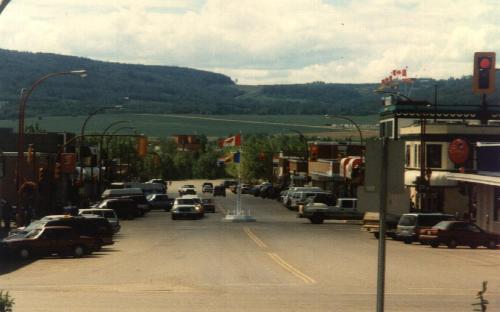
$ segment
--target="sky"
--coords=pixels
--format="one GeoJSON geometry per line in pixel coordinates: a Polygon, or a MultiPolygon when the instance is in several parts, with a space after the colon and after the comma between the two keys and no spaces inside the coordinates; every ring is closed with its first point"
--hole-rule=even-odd
{"type": "Polygon", "coordinates": [[[500,7],[495,0],[481,1],[465,0],[207,0],[12,0],[0,17],[0,48],[21,51],[58,53],[114,62],[188,67],[226,74],[240,84],[265,84],[304,83],[317,81],[347,83],[378,83],[393,70],[408,67],[408,76],[442,79],[472,75],[473,52],[478,51],[500,51],[500,7]]]}

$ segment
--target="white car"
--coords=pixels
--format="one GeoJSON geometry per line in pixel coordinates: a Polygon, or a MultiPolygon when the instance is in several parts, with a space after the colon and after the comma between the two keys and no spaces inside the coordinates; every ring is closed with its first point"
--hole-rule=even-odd
{"type": "Polygon", "coordinates": [[[119,220],[114,210],[112,209],[111,209],[89,208],[91,209],[79,209],[78,214],[83,216],[94,215],[95,215],[106,218],[112,227],[114,232],[114,233],[118,233],[121,227],[119,220]]]}
{"type": "Polygon", "coordinates": [[[175,199],[173,206],[171,210],[171,216],[172,220],[176,220],[182,218],[197,219],[203,218],[204,214],[203,207],[201,204],[201,200],[198,196],[194,195],[186,195],[175,199]]]}
{"type": "Polygon", "coordinates": [[[189,194],[194,195],[196,194],[196,189],[194,185],[184,185],[178,189],[179,195],[181,196],[185,194],[189,194]]]}

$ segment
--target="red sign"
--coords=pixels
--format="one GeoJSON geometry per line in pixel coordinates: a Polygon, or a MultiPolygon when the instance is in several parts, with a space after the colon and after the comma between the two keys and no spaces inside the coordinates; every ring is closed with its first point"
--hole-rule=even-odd
{"type": "Polygon", "coordinates": [[[76,154],[74,153],[63,153],[62,152],[60,161],[61,167],[61,172],[70,174],[74,173],[74,172],[76,168],[76,154]]]}
{"type": "Polygon", "coordinates": [[[463,139],[454,139],[450,144],[448,150],[448,155],[450,160],[454,163],[458,165],[464,164],[468,159],[469,158],[470,150],[469,144],[463,139]]]}

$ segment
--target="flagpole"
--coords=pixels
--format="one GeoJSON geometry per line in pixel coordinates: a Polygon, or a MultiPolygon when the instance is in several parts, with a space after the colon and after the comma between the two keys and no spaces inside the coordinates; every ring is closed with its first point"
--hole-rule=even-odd
{"type": "Polygon", "coordinates": [[[241,191],[241,164],[242,158],[241,153],[242,155],[241,130],[240,133],[234,137],[233,142],[231,146],[238,146],[237,152],[233,154],[233,162],[237,164],[237,176],[238,174],[237,191],[236,206],[232,214],[227,214],[223,220],[227,222],[254,222],[257,220],[249,215],[249,210],[242,210],[241,191]]]}

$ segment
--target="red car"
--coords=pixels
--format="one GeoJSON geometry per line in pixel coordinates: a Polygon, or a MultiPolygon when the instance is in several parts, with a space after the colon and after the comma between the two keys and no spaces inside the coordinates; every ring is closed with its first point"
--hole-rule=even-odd
{"type": "Polygon", "coordinates": [[[62,256],[71,255],[75,257],[81,257],[86,254],[89,254],[99,249],[101,246],[98,238],[85,236],[80,236],[73,228],[66,226],[51,226],[42,228],[35,229],[27,233],[16,234],[4,239],[0,243],[0,247],[12,254],[25,259],[35,256],[43,256],[57,254],[62,256]]]}
{"type": "Polygon", "coordinates": [[[476,225],[468,222],[460,221],[442,221],[430,229],[423,231],[419,238],[421,242],[431,245],[431,247],[436,248],[442,244],[446,245],[450,248],[455,248],[458,246],[468,246],[471,248],[476,248],[479,246],[484,246],[490,249],[496,249],[498,244],[500,241],[500,235],[485,231],[476,225]]]}

